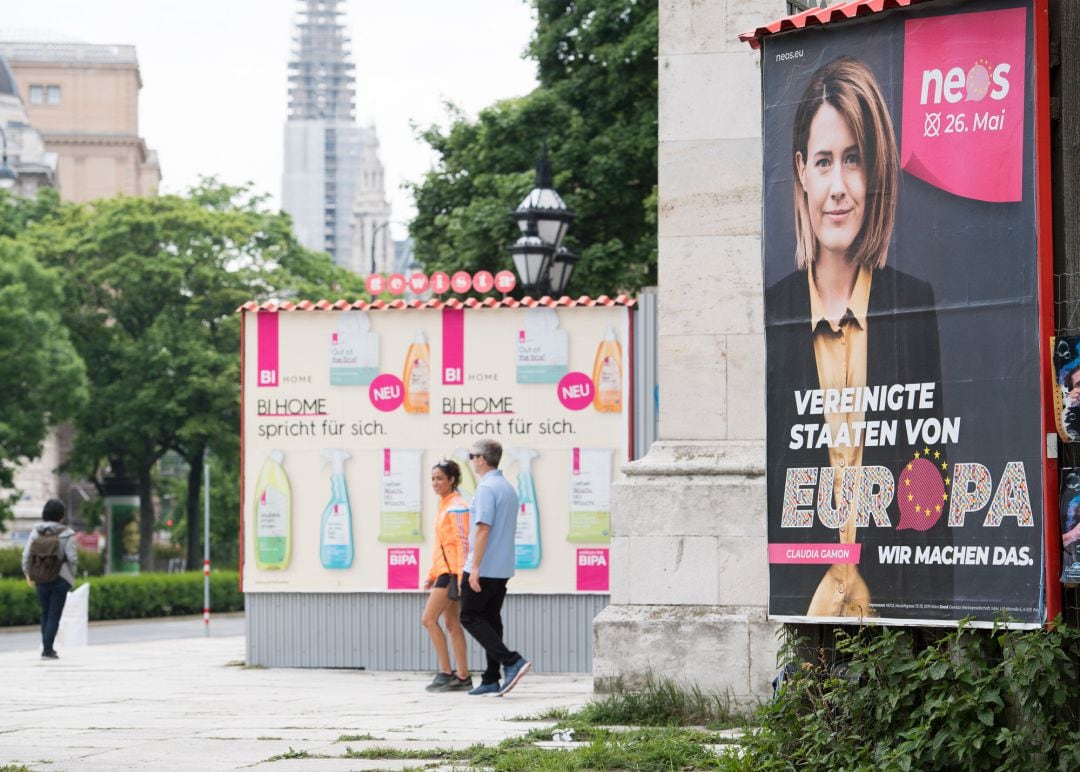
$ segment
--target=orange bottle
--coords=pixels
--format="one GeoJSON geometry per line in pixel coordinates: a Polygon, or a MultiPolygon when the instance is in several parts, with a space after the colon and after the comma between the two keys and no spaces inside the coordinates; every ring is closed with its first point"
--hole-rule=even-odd
{"type": "Polygon", "coordinates": [[[430,397],[430,350],[425,334],[421,331],[416,334],[407,352],[403,381],[405,389],[404,408],[408,413],[428,413],[430,397]]]}
{"type": "Polygon", "coordinates": [[[595,391],[593,403],[595,409],[600,412],[621,412],[622,404],[622,355],[621,346],[616,337],[614,329],[609,327],[598,348],[594,363],[593,380],[595,391]]]}

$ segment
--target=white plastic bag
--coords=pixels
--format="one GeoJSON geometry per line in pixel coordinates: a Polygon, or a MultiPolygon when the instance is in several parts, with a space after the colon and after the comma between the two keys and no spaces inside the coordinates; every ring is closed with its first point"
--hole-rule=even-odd
{"type": "Polygon", "coordinates": [[[84,583],[75,590],[69,593],[60,620],[56,641],[56,646],[60,648],[67,648],[88,645],[88,632],[89,598],[90,587],[89,583],[84,583]]]}

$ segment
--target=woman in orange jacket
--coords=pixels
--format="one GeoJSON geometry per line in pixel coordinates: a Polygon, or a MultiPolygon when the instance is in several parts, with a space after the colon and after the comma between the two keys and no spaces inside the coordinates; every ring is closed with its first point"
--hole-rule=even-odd
{"type": "Polygon", "coordinates": [[[445,460],[433,466],[431,473],[432,488],[440,499],[432,566],[424,585],[430,593],[422,618],[422,623],[430,636],[438,657],[439,670],[426,691],[468,691],[474,686],[467,665],[466,640],[460,622],[460,584],[464,562],[468,553],[469,505],[457,490],[461,480],[461,469],[455,461],[445,460]],[[454,649],[456,672],[451,669],[447,641],[438,620],[442,617],[454,649]]]}

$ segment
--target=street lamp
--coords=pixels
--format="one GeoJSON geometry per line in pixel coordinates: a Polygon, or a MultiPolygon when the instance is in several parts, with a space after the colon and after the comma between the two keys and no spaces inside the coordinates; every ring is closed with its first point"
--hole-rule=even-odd
{"type": "Polygon", "coordinates": [[[14,186],[17,179],[17,175],[14,169],[8,164],[6,135],[1,127],[0,129],[0,141],[2,141],[2,160],[0,160],[0,188],[10,188],[14,186]]]}
{"type": "Polygon", "coordinates": [[[523,234],[509,249],[514,261],[515,268],[526,292],[560,296],[567,286],[578,256],[560,245],[575,215],[553,188],[553,176],[545,142],[537,163],[534,187],[511,215],[523,234]]]}

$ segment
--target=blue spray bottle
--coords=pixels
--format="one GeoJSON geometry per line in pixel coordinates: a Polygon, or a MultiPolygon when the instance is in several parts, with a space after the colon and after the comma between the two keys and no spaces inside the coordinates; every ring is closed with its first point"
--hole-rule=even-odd
{"type": "Polygon", "coordinates": [[[541,559],[541,545],[539,515],[535,485],[532,470],[532,461],[539,455],[537,451],[525,448],[517,448],[508,450],[518,465],[517,487],[519,506],[515,537],[515,567],[525,569],[534,569],[539,566],[541,559]]]}
{"type": "Polygon", "coordinates": [[[320,542],[320,559],[324,568],[333,569],[343,569],[351,567],[354,556],[354,551],[350,504],[344,476],[344,463],[351,455],[343,449],[324,449],[321,453],[324,463],[331,465],[331,498],[324,510],[321,521],[320,542]]]}

